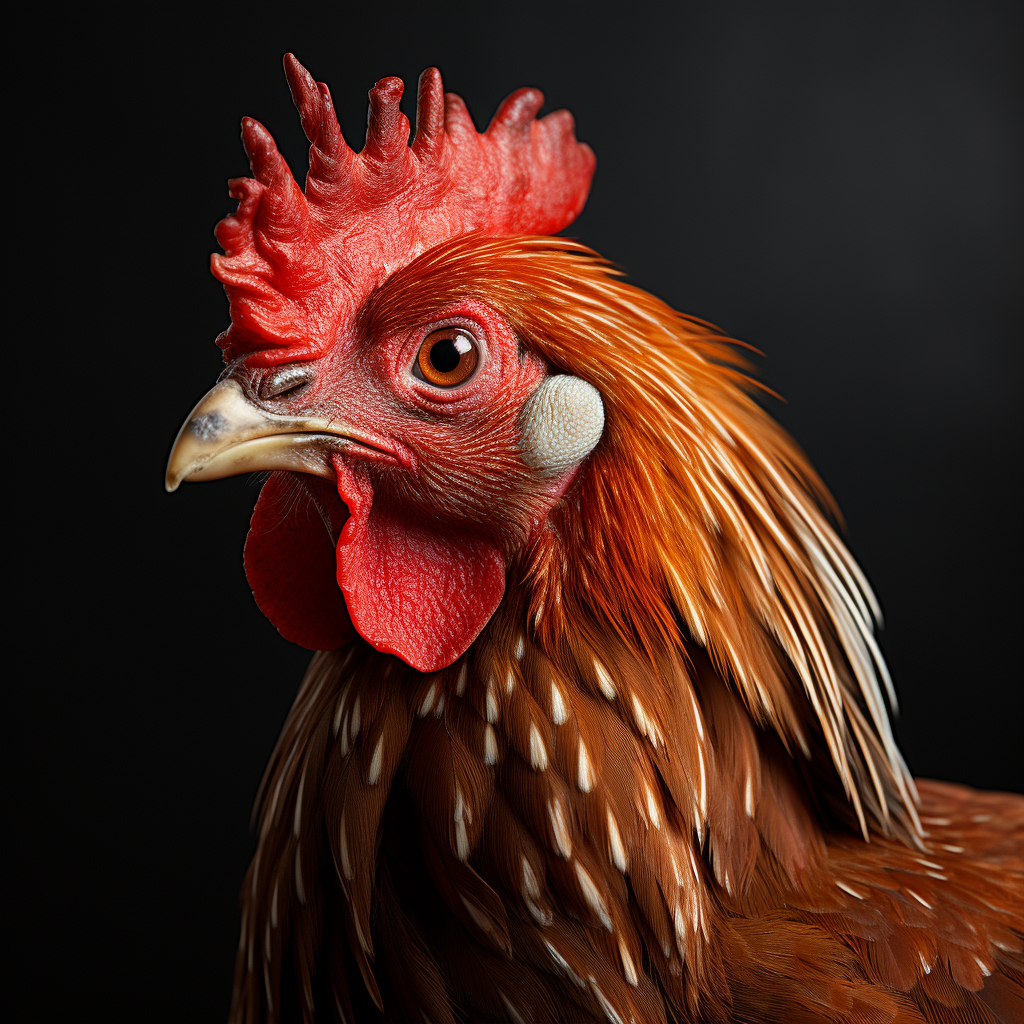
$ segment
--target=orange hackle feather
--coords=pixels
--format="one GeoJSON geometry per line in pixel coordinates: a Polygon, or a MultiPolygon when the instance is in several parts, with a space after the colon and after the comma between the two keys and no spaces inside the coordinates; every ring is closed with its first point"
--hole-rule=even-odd
{"type": "Polygon", "coordinates": [[[605,404],[606,432],[558,504],[511,563],[505,600],[476,643],[450,668],[426,676],[361,641],[314,657],[261,788],[260,847],[246,879],[233,1020],[553,1021],[939,1021],[1024,1019],[1021,885],[1024,800],[911,780],[893,739],[886,706],[892,688],[873,635],[879,609],[863,576],[834,530],[830,499],[800,450],[754,401],[747,365],[727,338],[629,284],[595,253],[565,238],[467,236],[436,246],[393,275],[363,307],[360,323],[369,334],[423,321],[458,298],[478,298],[503,314],[527,350],[599,388],[605,404]]]}

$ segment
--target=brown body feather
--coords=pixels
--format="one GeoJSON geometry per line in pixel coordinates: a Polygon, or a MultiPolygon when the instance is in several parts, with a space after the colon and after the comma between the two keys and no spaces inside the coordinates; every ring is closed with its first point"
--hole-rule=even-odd
{"type": "Polygon", "coordinates": [[[888,680],[871,631],[878,610],[862,576],[827,520],[828,497],[794,445],[748,396],[737,359],[714,332],[620,281],[593,254],[566,240],[467,238],[439,246],[392,277],[364,311],[368,330],[469,294],[496,307],[552,369],[580,375],[601,389],[607,413],[606,435],[544,527],[512,563],[505,601],[473,647],[449,669],[426,677],[361,641],[314,657],[261,789],[260,846],[245,884],[232,1020],[552,1021],[1024,1021],[1023,798],[911,780],[894,744],[882,695],[888,680]]]}
{"type": "MultiPolygon", "coordinates": [[[[260,848],[242,892],[245,905],[233,1017],[237,1020],[427,1020],[1015,1021],[1024,1011],[1021,887],[1024,798],[929,782],[920,784],[923,837],[917,847],[874,831],[868,843],[822,803],[774,736],[752,726],[743,705],[705,669],[697,709],[704,718],[708,809],[701,829],[678,806],[679,786],[700,803],[699,768],[692,779],[610,702],[557,673],[564,710],[551,717],[552,666],[529,644],[516,664],[511,693],[502,656],[475,651],[423,688],[424,677],[357,640],[357,652],[316,656],[265,778],[260,848]],[[545,760],[511,738],[536,726],[547,754],[545,760]],[[498,697],[494,725],[472,699],[492,686],[498,697]],[[748,815],[742,790],[748,776],[757,779],[754,816],[748,815]],[[591,771],[579,771],[580,743],[587,745],[591,771]]],[[[678,700],[660,708],[664,735],[691,727],[693,710],[678,700]]]]}

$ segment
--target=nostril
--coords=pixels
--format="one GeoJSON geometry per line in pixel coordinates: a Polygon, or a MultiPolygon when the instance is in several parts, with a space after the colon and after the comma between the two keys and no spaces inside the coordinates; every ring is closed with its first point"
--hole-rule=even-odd
{"type": "Polygon", "coordinates": [[[189,423],[189,430],[201,441],[213,441],[221,434],[228,425],[228,420],[222,413],[215,411],[194,417],[189,423]]]}
{"type": "Polygon", "coordinates": [[[308,366],[290,366],[276,371],[267,376],[259,386],[259,396],[264,399],[276,399],[288,396],[306,386],[312,381],[314,374],[313,368],[308,366]]]}

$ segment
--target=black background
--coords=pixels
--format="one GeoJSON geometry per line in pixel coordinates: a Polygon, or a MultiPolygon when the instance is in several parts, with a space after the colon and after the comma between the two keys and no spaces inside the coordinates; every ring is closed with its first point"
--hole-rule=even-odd
{"type": "Polygon", "coordinates": [[[850,539],[888,614],[882,641],[903,703],[898,732],[914,773],[995,788],[1022,789],[1019,597],[1019,450],[1020,196],[1019,5],[777,6],[728,3],[705,8],[625,6],[613,11],[486,4],[356,8],[342,3],[265,10],[237,4],[211,15],[138,8],[122,17],[38,26],[16,49],[36,62],[9,95],[18,127],[10,139],[24,165],[5,207],[24,222],[9,341],[9,387],[27,414],[7,423],[19,441],[8,448],[18,529],[8,531],[9,560],[28,569],[14,582],[6,727],[9,802],[7,932],[16,942],[4,999],[8,1020],[223,1020],[227,1010],[237,926],[237,893],[253,844],[247,821],[256,786],[309,656],[284,642],[254,607],[241,567],[241,550],[256,489],[243,478],[163,494],[162,468],[179,422],[219,372],[214,337],[226,324],[226,299],[207,269],[214,223],[232,208],[223,181],[246,172],[237,121],[250,113],[269,127],[300,177],[306,149],[279,65],[289,48],[331,89],[349,142],[361,144],[367,89],[384,74],[404,77],[410,116],[418,72],[435,63],[483,128],[503,96],[522,84],[540,85],[553,108],[568,106],[599,161],[590,203],[570,232],[622,264],[637,283],[763,350],[762,378],[789,401],[770,408],[804,446],[846,513],[850,539]]]}

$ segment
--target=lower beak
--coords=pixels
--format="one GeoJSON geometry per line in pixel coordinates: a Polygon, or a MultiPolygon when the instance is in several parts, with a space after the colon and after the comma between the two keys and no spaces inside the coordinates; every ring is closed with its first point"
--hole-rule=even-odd
{"type": "Polygon", "coordinates": [[[272,470],[288,470],[321,476],[333,481],[336,475],[329,456],[353,443],[343,424],[316,418],[289,417],[268,412],[249,402],[236,380],[218,383],[195,407],[181,428],[170,453],[165,478],[166,491],[173,493],[184,480],[207,481],[245,473],[272,470]]]}

